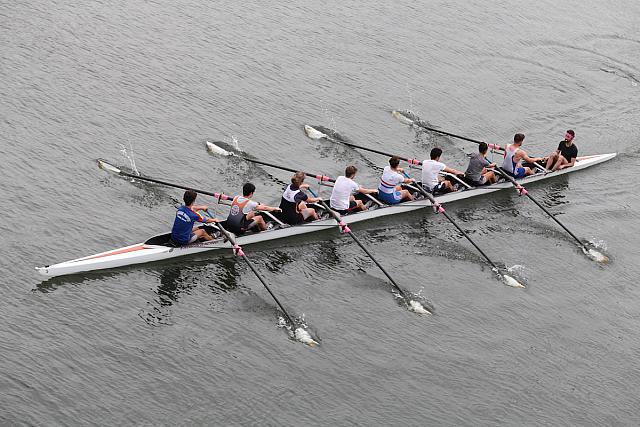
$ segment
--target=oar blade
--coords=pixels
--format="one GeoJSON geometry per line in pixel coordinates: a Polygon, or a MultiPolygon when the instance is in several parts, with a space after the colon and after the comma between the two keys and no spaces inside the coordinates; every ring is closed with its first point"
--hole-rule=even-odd
{"type": "Polygon", "coordinates": [[[410,115],[403,111],[393,110],[391,114],[396,119],[402,123],[407,125],[411,125],[414,124],[415,120],[410,115]]]}
{"type": "Polygon", "coordinates": [[[98,159],[97,161],[98,167],[108,172],[109,172],[120,175],[121,171],[121,170],[115,166],[103,159],[98,159]]]}
{"type": "Polygon", "coordinates": [[[219,145],[215,144],[214,143],[210,141],[206,141],[205,143],[208,151],[213,154],[215,154],[223,156],[233,156],[236,154],[223,148],[219,145]]]}
{"type": "Polygon", "coordinates": [[[319,345],[319,343],[313,339],[309,333],[304,328],[300,327],[298,327],[294,332],[294,336],[296,340],[302,343],[311,347],[315,347],[319,345]]]}
{"type": "Polygon", "coordinates": [[[306,135],[311,139],[318,140],[323,138],[327,138],[327,135],[319,130],[309,125],[304,125],[304,130],[306,135]]]}
{"type": "Polygon", "coordinates": [[[415,300],[410,300],[408,303],[409,310],[416,313],[420,315],[430,315],[433,313],[427,309],[419,302],[415,300]]]}
{"type": "Polygon", "coordinates": [[[609,262],[609,258],[604,254],[597,250],[593,248],[589,248],[583,247],[582,249],[585,254],[592,259],[597,262],[602,264],[606,264],[609,262]]]}
{"type": "Polygon", "coordinates": [[[525,285],[519,282],[518,280],[511,276],[506,274],[500,274],[501,278],[504,283],[508,286],[516,288],[525,288],[525,285]]]}

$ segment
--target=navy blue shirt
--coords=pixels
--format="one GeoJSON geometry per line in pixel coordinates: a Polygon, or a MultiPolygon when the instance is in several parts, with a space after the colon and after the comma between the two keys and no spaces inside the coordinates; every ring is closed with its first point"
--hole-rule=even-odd
{"type": "Polygon", "coordinates": [[[171,239],[175,242],[182,245],[188,244],[192,233],[193,227],[196,222],[204,223],[206,219],[202,217],[199,213],[195,212],[190,208],[184,205],[177,209],[171,235],[171,239]]]}

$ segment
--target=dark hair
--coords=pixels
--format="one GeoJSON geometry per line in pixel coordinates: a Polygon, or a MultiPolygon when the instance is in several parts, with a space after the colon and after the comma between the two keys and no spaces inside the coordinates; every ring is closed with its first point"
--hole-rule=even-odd
{"type": "Polygon", "coordinates": [[[189,206],[193,204],[197,196],[197,193],[193,190],[190,189],[184,192],[183,200],[186,206],[189,206]]]}
{"type": "Polygon", "coordinates": [[[521,133],[516,133],[514,136],[514,143],[520,143],[525,139],[525,135],[521,133]]]}
{"type": "Polygon", "coordinates": [[[357,171],[357,169],[355,166],[351,165],[350,165],[346,167],[345,171],[345,175],[346,177],[350,177],[354,175],[357,171]]]}
{"type": "Polygon", "coordinates": [[[575,132],[572,130],[570,129],[565,132],[568,133],[572,135],[574,138],[575,136],[575,132]]]}
{"type": "Polygon", "coordinates": [[[248,196],[255,191],[256,188],[255,185],[249,182],[248,182],[243,185],[243,196],[248,196]]]}
{"type": "Polygon", "coordinates": [[[480,142],[479,145],[479,153],[485,153],[488,149],[488,145],[484,142],[480,142]]]}
{"type": "Polygon", "coordinates": [[[430,155],[431,160],[434,160],[442,155],[442,149],[436,147],[431,150],[430,155]]]}
{"type": "Polygon", "coordinates": [[[396,168],[399,164],[400,163],[400,159],[396,156],[394,156],[389,159],[389,164],[392,168],[396,168]]]}

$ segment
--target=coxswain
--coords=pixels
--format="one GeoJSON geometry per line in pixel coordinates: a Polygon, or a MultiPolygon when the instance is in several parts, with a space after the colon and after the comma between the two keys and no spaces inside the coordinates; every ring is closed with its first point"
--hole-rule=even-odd
{"type": "Polygon", "coordinates": [[[559,143],[557,150],[549,155],[546,165],[546,169],[559,170],[574,166],[578,153],[578,147],[572,142],[575,137],[575,132],[571,129],[566,131],[564,140],[559,143]]]}
{"type": "Polygon", "coordinates": [[[481,186],[495,183],[497,179],[494,173],[487,168],[496,168],[496,163],[490,163],[486,158],[488,151],[488,145],[484,142],[480,142],[479,147],[479,152],[471,157],[466,171],[465,172],[465,181],[472,186],[481,186]]]}
{"type": "Polygon", "coordinates": [[[394,156],[389,159],[389,165],[384,168],[380,181],[378,189],[378,199],[385,203],[392,205],[400,203],[402,201],[408,201],[413,200],[413,197],[408,190],[402,188],[401,184],[406,183],[412,183],[416,181],[414,179],[408,178],[403,175],[404,169],[399,167],[400,159],[396,156],[394,156]]]}
{"type": "Polygon", "coordinates": [[[423,161],[422,168],[422,184],[425,189],[434,195],[444,194],[449,192],[456,191],[456,189],[451,182],[440,175],[440,172],[445,172],[459,176],[464,176],[463,172],[457,170],[449,167],[440,161],[443,152],[441,148],[435,147],[430,151],[430,159],[423,161]]]}
{"type": "Polygon", "coordinates": [[[260,211],[280,211],[280,208],[267,206],[250,199],[254,196],[256,186],[251,183],[244,183],[242,191],[242,196],[239,195],[234,197],[226,224],[228,229],[234,233],[241,234],[247,231],[255,228],[259,231],[263,231],[267,229],[267,225],[262,216],[257,213],[260,211]]]}
{"type": "Polygon", "coordinates": [[[353,212],[367,209],[363,202],[354,197],[354,193],[367,194],[372,194],[377,193],[377,190],[364,188],[354,181],[357,170],[356,166],[351,165],[346,167],[344,176],[339,176],[335,181],[330,199],[330,207],[342,215],[353,212]]]}
{"type": "Polygon", "coordinates": [[[307,207],[307,203],[313,203],[322,200],[317,197],[309,197],[304,190],[309,188],[309,185],[304,183],[305,173],[301,171],[297,171],[291,179],[291,184],[288,185],[283,192],[280,204],[280,208],[282,211],[282,221],[288,224],[294,225],[311,220],[315,220],[319,218],[314,208],[307,207]]]}
{"type": "Polygon", "coordinates": [[[502,169],[511,175],[516,178],[521,178],[536,173],[533,167],[524,167],[522,164],[523,161],[531,164],[545,159],[541,157],[531,158],[527,154],[521,147],[526,135],[517,132],[514,136],[513,143],[508,145],[505,150],[505,157],[501,169],[502,169]]]}
{"type": "Polygon", "coordinates": [[[212,240],[212,236],[207,233],[204,228],[197,228],[196,223],[209,223],[220,222],[220,219],[210,218],[206,218],[197,211],[203,210],[205,211],[209,208],[205,205],[193,205],[197,196],[196,192],[192,190],[187,190],[183,197],[184,205],[180,206],[177,210],[171,234],[171,239],[174,244],[181,246],[192,243],[200,239],[205,241],[212,240]]]}

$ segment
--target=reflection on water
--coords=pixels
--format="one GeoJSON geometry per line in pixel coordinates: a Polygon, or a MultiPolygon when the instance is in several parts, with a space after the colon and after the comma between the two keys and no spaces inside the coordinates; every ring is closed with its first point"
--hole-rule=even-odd
{"type": "Polygon", "coordinates": [[[213,294],[231,291],[238,287],[237,276],[237,260],[232,258],[220,258],[213,261],[173,265],[160,269],[158,277],[160,282],[156,291],[156,298],[148,302],[146,308],[140,311],[139,316],[147,323],[154,326],[162,324],[170,324],[171,314],[170,307],[177,303],[182,295],[188,294],[194,289],[205,284],[213,294]]]}

